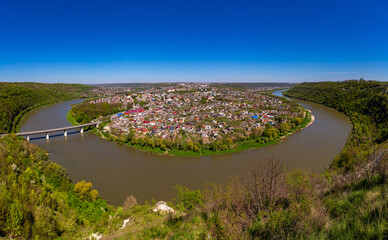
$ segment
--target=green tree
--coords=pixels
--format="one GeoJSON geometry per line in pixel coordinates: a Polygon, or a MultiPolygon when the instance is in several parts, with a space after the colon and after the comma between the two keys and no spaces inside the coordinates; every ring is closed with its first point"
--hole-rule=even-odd
{"type": "Polygon", "coordinates": [[[233,142],[231,138],[227,138],[226,141],[227,146],[230,147],[232,146],[233,142]]]}
{"type": "Polygon", "coordinates": [[[11,235],[12,236],[16,237],[21,235],[22,229],[23,226],[22,226],[24,218],[23,216],[24,214],[24,210],[22,205],[17,199],[15,202],[10,205],[9,213],[9,217],[7,219],[7,230],[10,231],[11,235]]]}
{"type": "Polygon", "coordinates": [[[302,119],[298,117],[296,117],[295,119],[294,117],[294,122],[296,125],[300,125],[302,123],[302,119]]]}
{"type": "Polygon", "coordinates": [[[277,133],[278,130],[272,127],[265,129],[262,135],[264,137],[272,139],[276,138],[278,136],[277,133]]]}
{"type": "Polygon", "coordinates": [[[194,143],[191,141],[187,143],[187,146],[188,150],[193,150],[194,148],[194,143]]]}
{"type": "Polygon", "coordinates": [[[36,209],[35,214],[35,234],[43,238],[47,239],[51,239],[57,236],[56,229],[56,221],[54,220],[52,210],[47,207],[41,205],[36,209]]]}
{"type": "Polygon", "coordinates": [[[289,127],[288,123],[284,122],[285,123],[281,123],[280,126],[280,132],[284,134],[285,133],[287,133],[290,129],[290,125],[289,127]]]}
{"type": "Polygon", "coordinates": [[[84,200],[95,200],[98,195],[98,191],[94,189],[92,191],[92,183],[88,182],[85,181],[85,180],[81,180],[83,181],[77,183],[75,186],[74,191],[79,194],[80,198],[84,200]]]}

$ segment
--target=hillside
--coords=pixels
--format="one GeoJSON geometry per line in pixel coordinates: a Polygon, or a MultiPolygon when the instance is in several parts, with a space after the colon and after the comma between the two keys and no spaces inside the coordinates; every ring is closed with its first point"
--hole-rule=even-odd
{"type": "Polygon", "coordinates": [[[271,159],[258,165],[254,163],[242,178],[234,178],[226,185],[209,184],[201,191],[177,186],[178,192],[177,199],[167,204],[176,211],[171,214],[159,214],[153,211],[156,201],[139,205],[133,196],[128,197],[122,206],[112,206],[98,196],[98,192],[92,188],[92,184],[82,181],[74,185],[68,178],[65,169],[49,160],[45,151],[34,145],[11,135],[0,139],[0,238],[35,239],[74,239],[87,238],[93,234],[101,236],[105,239],[302,239],[384,239],[388,233],[387,176],[388,172],[387,155],[380,159],[378,165],[367,171],[357,166],[354,171],[347,174],[326,173],[321,176],[301,171],[286,173],[277,160],[271,159]]]}
{"type": "Polygon", "coordinates": [[[98,192],[92,189],[92,185],[82,182],[74,186],[69,179],[64,168],[48,160],[47,154],[44,150],[13,135],[0,138],[0,236],[12,238],[17,237],[24,239],[31,239],[35,237],[42,239],[52,239],[60,235],[74,237],[81,233],[83,229],[94,225],[98,222],[106,221],[112,207],[108,205],[106,201],[98,197],[98,192]]]}
{"type": "Polygon", "coordinates": [[[48,104],[49,104],[81,97],[83,93],[92,87],[79,84],[49,84],[25,82],[26,83],[12,83],[2,82],[0,85],[0,133],[15,132],[18,124],[22,116],[27,112],[34,108],[48,104]]]}
{"type": "Polygon", "coordinates": [[[355,162],[361,162],[372,156],[379,145],[387,141],[388,137],[388,82],[366,81],[362,79],[360,81],[356,80],[352,80],[340,82],[331,82],[301,83],[294,87],[283,93],[285,96],[316,102],[331,107],[343,113],[351,119],[353,125],[351,133],[345,147],[339,156],[333,161],[332,166],[348,170],[352,168],[355,162]]]}

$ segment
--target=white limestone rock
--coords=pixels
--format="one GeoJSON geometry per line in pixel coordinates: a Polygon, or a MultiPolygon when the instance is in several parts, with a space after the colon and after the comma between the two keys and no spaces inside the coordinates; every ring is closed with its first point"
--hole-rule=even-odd
{"type": "Polygon", "coordinates": [[[89,239],[93,240],[92,239],[100,240],[103,236],[102,234],[94,233],[92,233],[89,239]]]}
{"type": "Polygon", "coordinates": [[[156,203],[154,209],[153,207],[153,211],[158,213],[161,214],[175,213],[175,210],[167,205],[166,202],[162,201],[160,201],[156,203]]]}
{"type": "Polygon", "coordinates": [[[129,221],[129,219],[125,219],[123,222],[123,226],[120,228],[123,229],[129,221]]]}

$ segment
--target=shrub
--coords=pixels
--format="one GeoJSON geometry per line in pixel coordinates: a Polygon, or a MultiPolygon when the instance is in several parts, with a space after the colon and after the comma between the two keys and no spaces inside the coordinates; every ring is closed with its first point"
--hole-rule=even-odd
{"type": "Polygon", "coordinates": [[[179,203],[177,207],[184,211],[190,212],[194,210],[196,206],[201,206],[203,203],[203,197],[202,193],[198,190],[190,190],[186,187],[184,186],[178,185],[175,187],[178,191],[178,195],[177,195],[179,203]]]}
{"type": "Polygon", "coordinates": [[[128,195],[124,203],[124,209],[127,209],[132,207],[136,205],[137,203],[137,202],[136,198],[132,195],[129,196],[128,195]]]}

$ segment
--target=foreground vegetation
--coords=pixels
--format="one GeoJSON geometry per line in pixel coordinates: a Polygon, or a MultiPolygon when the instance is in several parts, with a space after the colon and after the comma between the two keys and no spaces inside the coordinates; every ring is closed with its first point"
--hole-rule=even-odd
{"type": "Polygon", "coordinates": [[[53,238],[60,235],[76,237],[85,228],[94,227],[96,223],[106,220],[112,208],[106,201],[98,197],[98,192],[92,189],[91,184],[84,182],[74,185],[69,179],[65,170],[60,166],[49,161],[46,152],[38,147],[25,141],[20,139],[13,135],[0,138],[0,235],[11,237],[22,237],[26,239],[30,239],[34,237],[39,237],[43,239],[53,238]]]}
{"type": "Polygon", "coordinates": [[[70,239],[87,237],[94,233],[98,235],[102,234],[106,239],[267,239],[301,239],[385,239],[388,233],[387,185],[388,163],[387,155],[381,158],[376,165],[357,165],[351,173],[341,174],[332,172],[319,176],[311,173],[300,171],[285,173],[283,168],[275,159],[270,159],[258,165],[252,163],[244,176],[234,178],[226,185],[207,184],[202,191],[177,186],[177,198],[169,205],[175,209],[175,213],[165,215],[152,212],[155,202],[138,204],[133,196],[128,197],[122,206],[112,206],[98,196],[98,192],[92,188],[91,184],[84,181],[75,184],[71,183],[62,167],[49,161],[45,151],[15,136],[7,136],[0,139],[0,189],[0,237],[28,239],[51,239],[55,238],[70,239]],[[123,220],[129,220],[128,224],[123,228],[123,220]]]}
{"type": "Polygon", "coordinates": [[[1,82],[0,87],[0,133],[8,133],[17,131],[17,128],[20,121],[25,114],[35,108],[45,105],[81,97],[83,93],[92,87],[79,84],[49,84],[25,82],[26,83],[11,83],[1,82]]]}
{"type": "MultiPolygon", "coordinates": [[[[122,206],[112,206],[98,196],[98,192],[92,188],[91,184],[84,181],[74,184],[68,179],[66,172],[62,167],[49,161],[45,151],[13,135],[0,138],[0,237],[7,238],[34,239],[69,239],[90,237],[92,233],[101,234],[106,239],[388,239],[388,186],[387,182],[388,166],[388,145],[383,133],[384,121],[378,123],[372,115],[386,114],[379,111],[363,114],[356,109],[351,112],[364,121],[352,120],[354,124],[352,133],[344,150],[351,146],[354,152],[346,155],[348,161],[336,159],[330,169],[319,175],[303,171],[286,172],[276,159],[269,159],[260,163],[251,163],[246,173],[241,177],[232,178],[229,183],[224,185],[208,184],[201,190],[192,190],[177,185],[177,198],[168,205],[176,211],[165,215],[156,213],[152,210],[156,202],[137,204],[134,196],[129,196],[122,206]],[[370,136],[371,130],[380,134],[370,136]],[[128,220],[127,224],[123,227],[124,220],[128,220]]],[[[334,84],[351,84],[355,87],[364,85],[357,82],[332,83],[325,90],[337,92],[334,84]]],[[[335,98],[351,99],[344,90],[345,95],[335,98]]],[[[359,101],[367,101],[360,96],[359,101]]],[[[374,94],[387,94],[382,91],[374,94]]],[[[302,84],[303,89],[309,84],[302,84]]],[[[340,159],[345,156],[341,152],[340,159]]]]}

